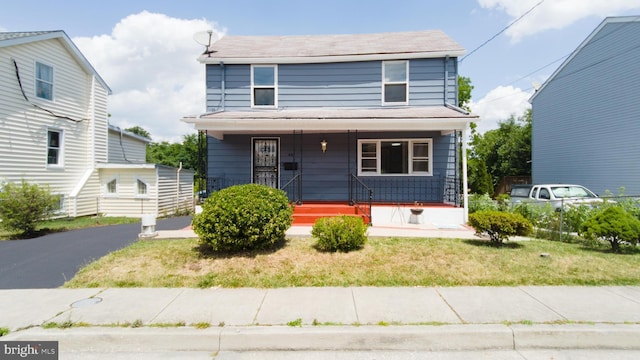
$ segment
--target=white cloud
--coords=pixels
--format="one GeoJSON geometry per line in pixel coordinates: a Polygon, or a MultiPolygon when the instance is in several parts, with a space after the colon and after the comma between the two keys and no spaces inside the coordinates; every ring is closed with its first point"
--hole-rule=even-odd
{"type": "Polygon", "coordinates": [[[470,107],[473,113],[480,116],[480,120],[477,123],[477,131],[481,133],[498,128],[498,122],[506,120],[512,115],[518,117],[524,114],[531,106],[528,100],[532,94],[511,86],[500,86],[487,93],[486,96],[477,102],[470,101],[470,107]]]}
{"type": "MultiPolygon", "coordinates": [[[[550,29],[561,29],[581,19],[594,16],[604,19],[605,17],[618,15],[626,11],[640,9],[640,0],[547,0],[516,23],[505,32],[514,43],[527,36],[550,29]]],[[[509,23],[516,19],[537,4],[541,0],[478,0],[479,5],[484,8],[504,11],[512,18],[509,23]]]]}
{"type": "Polygon", "coordinates": [[[112,33],[93,37],[80,37],[72,39],[112,89],[113,95],[109,97],[108,110],[112,116],[110,120],[111,124],[125,128],[137,125],[149,131],[154,141],[162,141],[181,142],[183,134],[196,133],[192,126],[179,121],[183,116],[203,113],[205,109],[204,65],[195,60],[204,48],[193,40],[193,35],[197,32],[212,29],[221,36],[224,32],[215,29],[215,24],[204,19],[179,19],[144,11],[124,18],[114,27],[112,33]]]}

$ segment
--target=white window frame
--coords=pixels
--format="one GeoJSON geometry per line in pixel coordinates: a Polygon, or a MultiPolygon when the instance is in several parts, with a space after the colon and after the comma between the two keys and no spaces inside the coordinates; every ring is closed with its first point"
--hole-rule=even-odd
{"type": "Polygon", "coordinates": [[[433,138],[404,138],[402,139],[358,139],[358,176],[387,176],[391,177],[398,176],[433,176],[433,138]],[[383,142],[408,142],[408,150],[407,165],[408,173],[404,174],[385,174],[381,172],[382,156],[381,148],[383,142]],[[362,161],[363,159],[362,146],[365,143],[376,144],[376,172],[362,172],[362,161]],[[418,143],[426,143],[428,146],[428,156],[426,157],[415,158],[413,152],[414,144],[418,143]],[[428,172],[417,171],[413,171],[413,160],[428,160],[428,172]]]}
{"type": "Polygon", "coordinates": [[[105,182],[104,187],[104,196],[107,197],[118,197],[119,195],[120,187],[120,183],[119,176],[115,176],[110,178],[105,182]],[[110,192],[109,189],[109,184],[113,182],[115,181],[116,188],[115,192],[110,192]]]}
{"type": "Polygon", "coordinates": [[[136,176],[134,185],[135,197],[140,198],[147,198],[150,196],[149,192],[150,188],[149,183],[143,179],[136,176]],[[141,183],[145,185],[145,193],[140,193],[140,190],[139,183],[141,183]]]}
{"type": "Polygon", "coordinates": [[[383,105],[407,105],[409,102],[409,60],[401,60],[397,61],[396,60],[392,61],[382,61],[382,81],[381,96],[383,105]],[[405,63],[405,71],[406,77],[404,81],[386,81],[386,64],[397,64],[399,63],[405,63]],[[387,102],[385,97],[385,93],[386,85],[405,85],[405,102],[387,102]]]}
{"type": "Polygon", "coordinates": [[[278,108],[278,65],[251,65],[251,108],[278,108]],[[254,80],[254,68],[274,68],[274,85],[255,85],[254,80]],[[255,89],[270,89],[273,88],[274,92],[274,105],[255,105],[255,89]]]}
{"type": "Polygon", "coordinates": [[[38,99],[49,101],[53,101],[55,97],[55,70],[53,66],[44,62],[40,61],[35,61],[34,66],[34,96],[38,99]],[[47,80],[41,79],[37,77],[38,71],[37,72],[38,66],[45,66],[51,68],[52,78],[50,82],[47,80]],[[43,83],[51,85],[51,98],[43,97],[38,95],[39,83],[43,83]]]}
{"type": "Polygon", "coordinates": [[[45,163],[48,169],[60,169],[64,167],[64,131],[60,129],[54,128],[47,128],[46,137],[46,150],[45,163]],[[51,147],[49,141],[50,137],[49,133],[58,133],[59,144],[57,148],[58,153],[57,154],[57,163],[53,164],[49,164],[49,151],[52,149],[56,149],[51,147]]]}

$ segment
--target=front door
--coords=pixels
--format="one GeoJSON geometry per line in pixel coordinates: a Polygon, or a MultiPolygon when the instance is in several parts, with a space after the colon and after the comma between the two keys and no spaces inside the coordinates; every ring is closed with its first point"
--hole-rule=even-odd
{"type": "Polygon", "coordinates": [[[278,144],[278,139],[261,139],[257,138],[253,140],[253,183],[260,184],[275,188],[278,188],[279,157],[278,144]]]}

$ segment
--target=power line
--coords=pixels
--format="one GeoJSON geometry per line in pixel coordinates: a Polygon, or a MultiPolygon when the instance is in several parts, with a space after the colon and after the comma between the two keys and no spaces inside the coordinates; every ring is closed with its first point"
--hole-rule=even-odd
{"type": "Polygon", "coordinates": [[[535,5],[512,22],[500,31],[477,47],[468,54],[463,57],[459,60],[459,64],[460,63],[465,60],[465,59],[490,42],[501,34],[519,21],[544,2],[544,0],[541,0],[535,5]]]}

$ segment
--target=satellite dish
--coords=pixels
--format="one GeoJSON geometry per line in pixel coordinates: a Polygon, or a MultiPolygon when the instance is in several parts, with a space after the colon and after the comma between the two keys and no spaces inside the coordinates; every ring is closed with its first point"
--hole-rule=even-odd
{"type": "Polygon", "coordinates": [[[205,53],[209,52],[209,48],[214,41],[217,40],[217,36],[214,35],[213,30],[205,30],[207,31],[202,31],[198,32],[193,35],[193,39],[199,44],[205,46],[205,53]]]}

